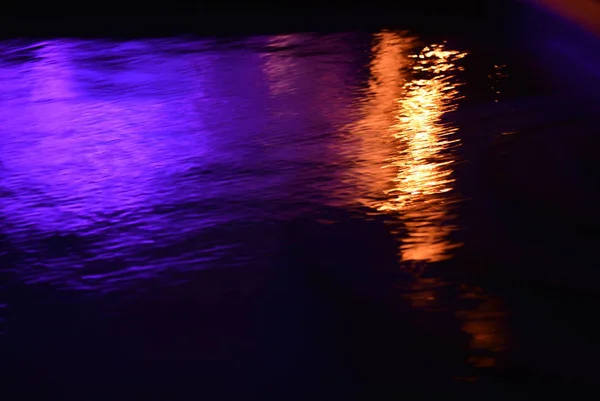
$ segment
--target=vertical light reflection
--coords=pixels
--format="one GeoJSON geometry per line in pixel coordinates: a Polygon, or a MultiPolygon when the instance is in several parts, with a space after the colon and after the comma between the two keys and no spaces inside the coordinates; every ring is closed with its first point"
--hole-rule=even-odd
{"type": "Polygon", "coordinates": [[[441,122],[441,117],[455,107],[458,98],[457,83],[454,77],[456,69],[455,60],[464,57],[465,53],[446,49],[442,44],[435,44],[425,48],[418,54],[412,56],[415,61],[412,67],[414,78],[405,85],[405,95],[398,100],[398,113],[393,135],[399,142],[400,148],[388,166],[396,169],[395,186],[387,192],[391,197],[379,209],[401,213],[405,220],[407,234],[401,249],[403,260],[427,261],[434,262],[448,258],[448,252],[458,245],[451,242],[447,237],[455,228],[450,222],[451,218],[449,206],[453,201],[453,197],[447,194],[453,189],[455,156],[451,150],[459,140],[455,136],[456,128],[441,122]]]}
{"type": "Polygon", "coordinates": [[[368,205],[382,211],[397,215],[404,225],[406,232],[402,239],[401,256],[403,261],[421,261],[434,262],[446,259],[450,250],[460,245],[450,241],[448,236],[454,229],[450,208],[455,199],[452,194],[454,166],[457,161],[453,151],[459,140],[455,137],[456,128],[441,121],[442,116],[454,108],[459,97],[455,74],[458,69],[455,62],[466,54],[446,49],[443,44],[436,44],[423,48],[418,54],[410,54],[416,45],[415,40],[397,33],[385,32],[378,35],[374,46],[367,104],[364,108],[365,115],[354,128],[360,129],[362,171],[358,171],[371,186],[364,191],[371,196],[368,205]],[[382,195],[374,195],[376,188],[382,195]]]}
{"type": "Polygon", "coordinates": [[[346,128],[352,133],[351,138],[354,142],[348,158],[352,160],[352,165],[348,172],[347,180],[357,189],[351,201],[356,201],[373,209],[378,209],[387,196],[385,192],[393,186],[394,172],[390,169],[382,169],[395,151],[395,147],[392,128],[394,124],[398,106],[398,100],[403,95],[406,78],[406,72],[412,60],[408,57],[410,49],[414,46],[415,38],[404,34],[389,32],[381,32],[375,36],[372,51],[372,59],[369,66],[370,76],[368,87],[359,107],[359,119],[346,128]]]}
{"type": "MultiPolygon", "coordinates": [[[[457,134],[457,127],[444,121],[444,116],[455,108],[460,98],[458,73],[461,69],[457,62],[467,54],[449,49],[442,43],[419,48],[416,39],[397,33],[385,32],[376,36],[370,68],[371,75],[364,102],[361,106],[361,118],[348,128],[359,145],[351,172],[358,182],[358,195],[354,200],[397,218],[400,228],[397,233],[401,241],[400,254],[404,266],[428,268],[428,264],[450,259],[452,250],[462,244],[452,240],[451,235],[458,228],[454,222],[453,209],[460,196],[455,190],[455,168],[458,161],[456,150],[460,144],[457,134]]],[[[406,296],[412,307],[423,312],[423,319],[436,321],[436,315],[452,313],[459,319],[461,330],[469,335],[474,353],[470,361],[474,366],[489,367],[496,363],[494,355],[505,347],[502,305],[481,290],[473,292],[468,286],[450,282],[430,271],[427,279],[415,271],[416,280],[410,284],[406,296]],[[462,300],[475,299],[475,308],[468,302],[457,302],[457,298],[462,300]]]]}

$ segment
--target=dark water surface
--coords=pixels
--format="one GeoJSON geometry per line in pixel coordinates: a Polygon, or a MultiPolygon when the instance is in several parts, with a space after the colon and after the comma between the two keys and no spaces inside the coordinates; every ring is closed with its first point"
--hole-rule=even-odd
{"type": "Polygon", "coordinates": [[[596,103],[511,63],[452,40],[433,40],[409,33],[384,31],[379,33],[299,34],[214,40],[174,39],[117,41],[83,40],[12,41],[0,43],[0,263],[5,295],[0,310],[11,388],[47,399],[106,400],[186,399],[412,399],[452,395],[507,399],[534,391],[593,384],[596,349],[589,326],[592,297],[578,291],[597,284],[598,272],[586,270],[596,242],[595,191],[590,189],[593,136],[577,134],[594,128],[596,103]],[[583,353],[590,356],[589,366],[576,357],[583,353]]]}

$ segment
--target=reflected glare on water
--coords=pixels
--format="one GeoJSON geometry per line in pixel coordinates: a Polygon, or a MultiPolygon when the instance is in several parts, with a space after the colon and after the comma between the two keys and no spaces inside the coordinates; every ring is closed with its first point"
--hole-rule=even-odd
{"type": "MultiPolygon", "coordinates": [[[[399,243],[399,266],[415,263],[425,266],[448,260],[461,244],[451,238],[458,229],[455,207],[462,197],[455,188],[459,127],[441,120],[446,114],[456,108],[461,97],[460,60],[467,54],[440,44],[423,45],[415,35],[385,31],[371,37],[349,34],[323,36],[304,34],[252,38],[238,43],[220,44],[209,41],[162,40],[122,42],[51,40],[28,46],[6,45],[11,51],[24,53],[22,63],[0,57],[0,96],[4,104],[0,111],[0,180],[2,233],[10,243],[14,261],[7,268],[23,283],[49,283],[59,288],[101,294],[118,291],[133,292],[156,280],[166,286],[183,280],[192,271],[267,263],[279,250],[276,236],[263,229],[250,229],[333,206],[351,211],[357,204],[394,220],[392,227],[399,243]]],[[[502,306],[480,291],[475,295],[467,288],[448,295],[447,288],[465,286],[441,277],[423,279],[418,276],[404,288],[414,309],[428,313],[433,310],[453,315],[472,340],[472,348],[498,352],[505,347],[500,321],[502,306]],[[477,299],[475,310],[462,307],[461,299],[477,299]]],[[[474,364],[491,366],[487,355],[474,364]]]]}
{"type": "Polygon", "coordinates": [[[396,124],[392,127],[394,136],[399,142],[399,151],[387,167],[395,168],[397,172],[394,188],[387,192],[393,197],[378,209],[402,213],[406,221],[407,237],[403,239],[402,254],[403,260],[427,261],[434,262],[448,258],[448,251],[457,246],[448,240],[448,233],[457,228],[449,222],[451,217],[449,209],[455,196],[446,194],[452,190],[453,176],[453,167],[457,161],[452,149],[459,141],[455,136],[457,129],[440,122],[442,115],[455,107],[458,96],[457,84],[452,79],[456,68],[451,61],[464,57],[465,53],[445,50],[441,44],[423,48],[420,54],[412,56],[419,63],[411,68],[415,72],[432,76],[428,77],[416,77],[404,86],[405,95],[397,100],[399,107],[396,124]]]}
{"type": "Polygon", "coordinates": [[[454,151],[460,142],[456,135],[457,128],[441,121],[442,116],[455,108],[460,97],[458,90],[460,83],[455,76],[460,67],[453,63],[464,57],[466,53],[445,49],[443,44],[426,46],[417,54],[410,53],[417,47],[415,38],[397,33],[385,32],[376,36],[370,68],[371,74],[364,104],[361,108],[364,116],[349,127],[360,144],[360,154],[353,172],[357,187],[365,189],[358,193],[359,201],[373,208],[399,217],[405,226],[400,257],[405,261],[439,262],[450,257],[449,251],[461,245],[452,242],[448,236],[458,228],[452,221],[452,207],[459,197],[452,189],[454,167],[458,161],[454,151]]]}
{"type": "MultiPolygon", "coordinates": [[[[448,289],[456,285],[438,277],[420,278],[423,273],[429,274],[426,263],[441,262],[452,258],[452,251],[461,246],[451,235],[459,229],[455,213],[457,203],[461,201],[461,195],[454,190],[455,177],[454,170],[459,160],[456,150],[460,143],[457,126],[443,120],[444,115],[456,109],[461,98],[459,72],[463,70],[460,61],[468,53],[446,48],[444,43],[419,46],[415,37],[400,33],[384,32],[377,35],[374,40],[368,90],[361,109],[364,116],[349,127],[360,144],[358,161],[353,168],[357,188],[363,188],[358,201],[397,218],[402,226],[396,230],[401,242],[399,253],[402,265],[414,271],[416,280],[406,295],[412,306],[432,314],[453,309],[449,304],[448,289]]],[[[461,329],[471,337],[471,348],[484,355],[473,355],[469,361],[475,366],[490,367],[496,364],[494,355],[506,349],[506,329],[504,309],[499,301],[481,291],[462,284],[454,296],[478,302],[475,310],[459,307],[453,311],[461,321],[461,329]]]]}

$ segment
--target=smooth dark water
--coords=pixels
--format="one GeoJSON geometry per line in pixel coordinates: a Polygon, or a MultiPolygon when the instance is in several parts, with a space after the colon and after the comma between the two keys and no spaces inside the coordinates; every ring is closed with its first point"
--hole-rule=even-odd
{"type": "Polygon", "coordinates": [[[549,289],[561,283],[572,289],[564,274],[586,275],[587,252],[572,255],[574,244],[595,246],[594,216],[579,207],[597,195],[581,179],[581,167],[572,163],[575,145],[598,143],[583,134],[568,142],[564,130],[587,132],[593,126],[595,103],[514,65],[507,56],[492,57],[455,40],[432,41],[411,33],[386,31],[378,33],[298,34],[213,40],[187,38],[120,41],[82,40],[13,41],[0,43],[0,262],[6,296],[1,311],[11,387],[52,399],[309,399],[393,399],[408,394],[413,398],[458,393],[466,397],[510,397],[524,394],[521,386],[550,388],[558,382],[588,384],[591,371],[570,354],[598,351],[554,318],[564,306],[571,319],[579,320],[572,309],[590,301],[549,289]],[[572,203],[555,202],[565,183],[571,183],[572,203]],[[563,354],[538,337],[549,330],[550,344],[568,344],[563,354]],[[575,266],[565,274],[563,259],[575,266]]]}

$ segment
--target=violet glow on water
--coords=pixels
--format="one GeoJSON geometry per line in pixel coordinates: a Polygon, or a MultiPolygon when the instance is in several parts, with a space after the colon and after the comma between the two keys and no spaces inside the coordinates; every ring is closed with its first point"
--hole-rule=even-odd
{"type": "MultiPolygon", "coordinates": [[[[188,272],[235,267],[246,269],[269,266],[284,269],[274,258],[281,248],[277,223],[299,216],[327,216],[327,207],[386,217],[402,245],[397,250],[399,269],[447,260],[461,244],[451,236],[458,228],[454,208],[462,198],[453,186],[460,142],[454,125],[441,122],[443,115],[456,107],[460,98],[460,60],[466,53],[405,34],[385,32],[376,35],[346,34],[321,36],[302,34],[252,38],[234,41],[188,40],[99,41],[67,40],[3,44],[0,60],[0,170],[2,232],[11,264],[1,267],[20,283],[45,283],[65,291],[79,291],[99,297],[110,292],[137,293],[149,285],[171,286],[188,280],[188,272]]],[[[499,303],[466,287],[454,293],[452,302],[440,295],[449,287],[461,286],[439,277],[420,278],[417,274],[398,294],[422,311],[455,310],[464,330],[475,338],[487,337],[487,343],[473,345],[493,353],[503,347],[499,319],[474,318],[461,307],[449,306],[462,297],[475,298],[484,309],[499,303]]]]}
{"type": "MultiPolygon", "coordinates": [[[[322,196],[298,170],[298,166],[325,164],[336,157],[325,150],[326,138],[315,141],[315,125],[325,125],[331,131],[344,122],[341,114],[349,99],[342,98],[345,83],[339,75],[352,68],[344,58],[324,69],[322,61],[336,60],[325,53],[341,39],[334,39],[324,45],[313,44],[308,49],[321,52],[298,62],[295,70],[279,80],[288,82],[289,90],[277,89],[277,72],[296,58],[287,47],[259,38],[239,47],[200,42],[154,41],[111,43],[58,40],[32,44],[28,48],[11,51],[29,53],[30,61],[3,67],[2,147],[4,172],[1,187],[10,194],[1,205],[10,235],[41,264],[34,273],[31,261],[18,273],[31,280],[67,280],[76,286],[93,287],[112,280],[157,275],[167,264],[169,269],[205,268],[204,258],[216,258],[232,245],[211,237],[188,254],[139,263],[146,249],[179,241],[184,236],[205,233],[227,223],[268,219],[270,204],[281,200],[294,202],[322,196]],[[96,244],[92,255],[65,254],[51,260],[41,252],[36,259],[36,237],[76,235],[78,240],[96,244]],[[128,268],[88,275],[85,267],[89,260],[110,262],[115,258],[125,259],[128,268]],[[327,108],[336,109],[337,121],[319,114],[327,112],[327,108]],[[321,108],[320,96],[327,99],[327,107],[321,108]],[[337,73],[332,81],[331,69],[337,73]],[[288,55],[276,54],[283,49],[288,55]]],[[[301,36],[296,41],[312,40],[301,36]]]]}

